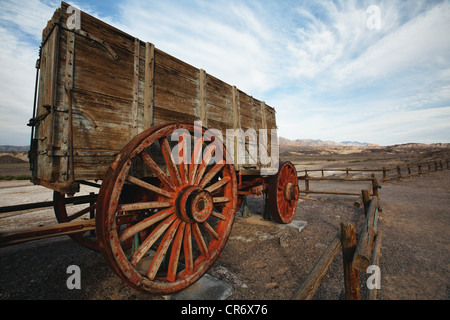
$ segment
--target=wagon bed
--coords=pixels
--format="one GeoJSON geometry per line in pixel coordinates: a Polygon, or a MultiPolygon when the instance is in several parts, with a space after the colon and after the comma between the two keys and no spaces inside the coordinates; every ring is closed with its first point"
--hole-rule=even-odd
{"type": "MultiPolygon", "coordinates": [[[[41,49],[38,100],[35,118],[42,119],[34,122],[36,129],[32,142],[31,159],[33,181],[61,192],[73,193],[79,188],[77,180],[102,180],[109,166],[120,151],[133,137],[151,126],[176,122],[191,123],[200,120],[203,126],[221,130],[225,138],[225,129],[269,129],[276,129],[275,110],[261,101],[250,96],[237,88],[158,49],[151,43],[142,41],[99,20],[81,11],[79,18],[80,29],[69,29],[66,22],[76,14],[67,10],[70,5],[63,2],[43,31],[43,43],[41,49]]],[[[262,165],[257,162],[256,169],[262,165]]],[[[237,170],[244,169],[238,165],[237,170]]]]}

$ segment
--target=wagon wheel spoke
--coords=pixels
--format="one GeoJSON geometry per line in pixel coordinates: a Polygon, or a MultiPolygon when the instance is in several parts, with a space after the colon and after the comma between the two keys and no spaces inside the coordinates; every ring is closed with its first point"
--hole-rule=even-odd
{"type": "Polygon", "coordinates": [[[220,237],[219,235],[210,224],[206,221],[201,224],[204,229],[214,238],[218,240],[220,237]]]}
{"type": "Polygon", "coordinates": [[[214,197],[213,200],[214,203],[225,203],[230,201],[230,198],[226,197],[214,197]]]}
{"type": "Polygon", "coordinates": [[[174,209],[175,208],[171,207],[160,211],[153,215],[143,220],[142,221],[127,228],[121,232],[119,237],[121,242],[126,240],[135,234],[148,228],[152,226],[156,223],[168,217],[174,213],[174,209]]]}
{"type": "Polygon", "coordinates": [[[202,255],[206,257],[210,256],[209,255],[209,252],[204,239],[198,226],[198,224],[193,224],[192,227],[192,232],[201,252],[202,255]]]}
{"type": "Polygon", "coordinates": [[[190,184],[194,184],[196,175],[197,175],[197,170],[200,163],[202,148],[203,140],[199,137],[195,142],[194,149],[192,154],[190,163],[189,168],[189,182],[190,184]]]}
{"type": "Polygon", "coordinates": [[[178,229],[174,239],[171,253],[167,275],[167,280],[171,282],[174,282],[176,278],[177,270],[181,249],[183,242],[184,234],[186,226],[186,222],[182,222],[178,229]]]}
{"type": "Polygon", "coordinates": [[[223,163],[221,164],[216,164],[204,177],[201,181],[199,185],[201,188],[205,188],[206,185],[221,171],[225,164],[223,163]]]}
{"type": "Polygon", "coordinates": [[[186,271],[186,272],[190,273],[193,271],[194,267],[193,257],[192,244],[192,236],[191,238],[192,231],[191,224],[186,224],[185,231],[183,237],[183,251],[185,259],[186,271]]]}
{"type": "Polygon", "coordinates": [[[209,162],[211,159],[216,147],[214,144],[209,144],[205,149],[205,150],[202,162],[199,167],[198,170],[194,183],[194,184],[199,185],[201,180],[202,180],[204,174],[209,162]]]}
{"type": "Polygon", "coordinates": [[[179,137],[178,145],[182,147],[181,148],[182,151],[178,150],[178,166],[181,178],[183,184],[187,184],[188,182],[188,175],[189,171],[188,166],[188,156],[187,147],[188,149],[187,140],[187,135],[188,134],[184,133],[179,137]]]}
{"type": "Polygon", "coordinates": [[[173,183],[177,186],[181,186],[182,184],[180,174],[176,165],[174,161],[167,137],[164,137],[159,139],[159,141],[161,148],[162,153],[170,175],[170,177],[173,183]]]}
{"type": "Polygon", "coordinates": [[[151,202],[144,202],[130,203],[118,205],[117,210],[118,211],[133,211],[151,209],[162,208],[166,208],[172,206],[172,202],[163,202],[153,201],[151,202]]]}
{"type": "Polygon", "coordinates": [[[147,276],[150,280],[154,279],[161,265],[163,259],[168,249],[172,242],[176,232],[181,222],[178,218],[169,228],[165,233],[153,259],[147,271],[147,276]]]}
{"type": "Polygon", "coordinates": [[[166,191],[151,184],[136,178],[132,176],[128,176],[127,179],[130,182],[141,187],[154,192],[167,198],[173,198],[177,195],[175,193],[166,191]]]}
{"type": "Polygon", "coordinates": [[[230,177],[227,177],[223,178],[212,185],[204,189],[210,193],[212,193],[217,190],[219,189],[229,182],[231,179],[230,177]]]}
{"type": "Polygon", "coordinates": [[[144,241],[137,249],[131,257],[130,262],[134,267],[138,263],[145,254],[149,251],[151,247],[158,239],[164,232],[176,219],[176,215],[172,214],[169,218],[166,219],[158,225],[144,241]]]}
{"type": "Polygon", "coordinates": [[[153,173],[157,178],[172,190],[176,190],[176,188],[174,184],[154,161],[147,153],[144,152],[140,154],[140,156],[146,165],[153,173]]]}
{"type": "Polygon", "coordinates": [[[212,214],[213,215],[218,218],[222,220],[227,220],[227,217],[223,215],[222,214],[215,211],[213,211],[212,214]]]}

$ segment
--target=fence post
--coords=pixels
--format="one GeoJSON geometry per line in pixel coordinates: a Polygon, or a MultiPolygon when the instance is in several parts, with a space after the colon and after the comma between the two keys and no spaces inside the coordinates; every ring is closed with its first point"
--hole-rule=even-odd
{"type": "Polygon", "coordinates": [[[368,209],[370,202],[370,194],[369,190],[362,190],[362,201],[363,203],[365,216],[367,216],[368,209]]]}
{"type": "Polygon", "coordinates": [[[407,166],[408,173],[410,180],[412,178],[411,173],[411,169],[409,163],[407,166]]]}
{"type": "Polygon", "coordinates": [[[310,194],[308,193],[309,189],[309,177],[306,171],[305,172],[305,189],[306,197],[309,197],[310,194]]]}
{"type": "MultiPolygon", "coordinates": [[[[373,250],[371,263],[374,265],[379,266],[380,264],[380,255],[381,247],[382,235],[382,231],[379,231],[375,237],[374,242],[374,248],[373,250]]],[[[379,290],[375,288],[373,289],[369,289],[367,295],[366,300],[376,300],[378,291],[379,290]]]]}
{"type": "Polygon", "coordinates": [[[387,178],[386,171],[386,167],[383,167],[383,180],[386,180],[387,178]]]}
{"type": "Polygon", "coordinates": [[[401,180],[402,179],[401,170],[400,166],[398,164],[397,169],[398,179],[401,180]]]}
{"type": "Polygon", "coordinates": [[[421,165],[418,165],[418,173],[420,177],[422,176],[422,172],[421,165]]]}
{"type": "Polygon", "coordinates": [[[343,257],[344,280],[345,296],[345,300],[361,300],[360,290],[359,283],[359,271],[353,267],[353,258],[356,248],[356,237],[355,224],[353,223],[347,222],[345,223],[341,223],[341,241],[343,257]]]}
{"type": "Polygon", "coordinates": [[[378,197],[373,197],[371,201],[369,206],[367,215],[360,235],[358,241],[353,261],[353,266],[357,269],[361,271],[365,271],[370,264],[371,260],[371,256],[374,237],[376,235],[378,215],[377,213],[378,205],[378,197]]]}

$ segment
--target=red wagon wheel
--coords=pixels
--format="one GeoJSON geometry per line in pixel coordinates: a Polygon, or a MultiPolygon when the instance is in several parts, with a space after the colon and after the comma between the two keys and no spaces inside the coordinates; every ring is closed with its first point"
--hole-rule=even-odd
{"type": "MultiPolygon", "coordinates": [[[[53,205],[56,218],[59,223],[61,223],[73,221],[89,213],[94,212],[95,216],[96,205],[95,201],[88,206],[84,205],[77,206],[77,204],[73,204],[78,208],[72,212],[68,213],[65,201],[65,194],[59,193],[61,192],[54,191],[53,198],[53,205]]],[[[69,235],[72,239],[81,245],[90,249],[98,251],[98,247],[95,235],[91,234],[91,230],[84,233],[80,233],[69,235]]]]}
{"type": "Polygon", "coordinates": [[[97,234],[101,250],[112,269],[130,286],[154,294],[168,294],[182,290],[196,281],[208,270],[218,257],[226,243],[234,221],[237,192],[236,173],[232,164],[210,161],[213,156],[226,151],[221,142],[208,140],[205,135],[206,129],[200,128],[204,138],[190,141],[194,133],[194,125],[184,124],[171,124],[153,127],[135,137],[121,152],[106,174],[99,194],[96,220],[97,234]],[[129,186],[136,187],[149,194],[158,196],[155,201],[140,201],[132,200],[123,193],[129,186]],[[182,132],[174,146],[172,140],[180,131],[182,132]],[[223,203],[220,209],[214,208],[216,203],[223,203]],[[128,245],[132,238],[132,246],[128,245]],[[146,171],[151,174],[141,174],[146,171]]]}
{"type": "Polygon", "coordinates": [[[294,216],[299,196],[298,178],[295,166],[291,162],[287,161],[285,162],[280,162],[279,170],[278,173],[269,178],[268,198],[269,204],[269,209],[272,217],[276,222],[286,224],[291,222],[294,216]]]}

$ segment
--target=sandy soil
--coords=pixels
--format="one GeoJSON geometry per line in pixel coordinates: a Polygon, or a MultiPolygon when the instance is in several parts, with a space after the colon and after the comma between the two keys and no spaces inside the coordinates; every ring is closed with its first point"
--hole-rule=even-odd
{"type": "MultiPolygon", "coordinates": [[[[243,218],[237,218],[227,245],[209,273],[233,285],[233,295],[228,299],[265,299],[282,300],[291,298],[339,229],[340,222],[355,221],[358,231],[363,221],[363,210],[354,206],[354,197],[342,197],[316,196],[316,200],[300,200],[294,219],[304,221],[308,224],[301,232],[294,228],[281,228],[277,225],[256,225],[243,218]]],[[[450,299],[449,261],[450,253],[450,210],[450,170],[402,180],[383,183],[380,192],[383,210],[379,222],[383,235],[381,266],[381,288],[378,299],[450,299]]],[[[67,237],[39,240],[0,249],[0,300],[19,299],[111,299],[148,300],[163,299],[163,297],[152,297],[129,288],[110,270],[100,254],[82,247],[67,237]],[[82,290],[69,290],[66,285],[68,265],[78,265],[82,273],[82,290]]],[[[28,182],[6,181],[0,183],[0,206],[17,203],[51,200],[51,191],[41,187],[31,186],[28,182]]],[[[339,253],[313,299],[338,300],[343,287],[342,257],[339,253]]],[[[41,210],[30,213],[0,219],[0,228],[4,230],[21,225],[35,226],[54,221],[52,210],[41,210]]],[[[358,192],[367,186],[363,183],[335,183],[314,181],[314,189],[349,190],[358,192]]],[[[249,197],[249,208],[252,215],[261,215],[263,211],[263,197],[249,197]]],[[[361,273],[361,291],[365,290],[365,275],[361,273]]]]}

